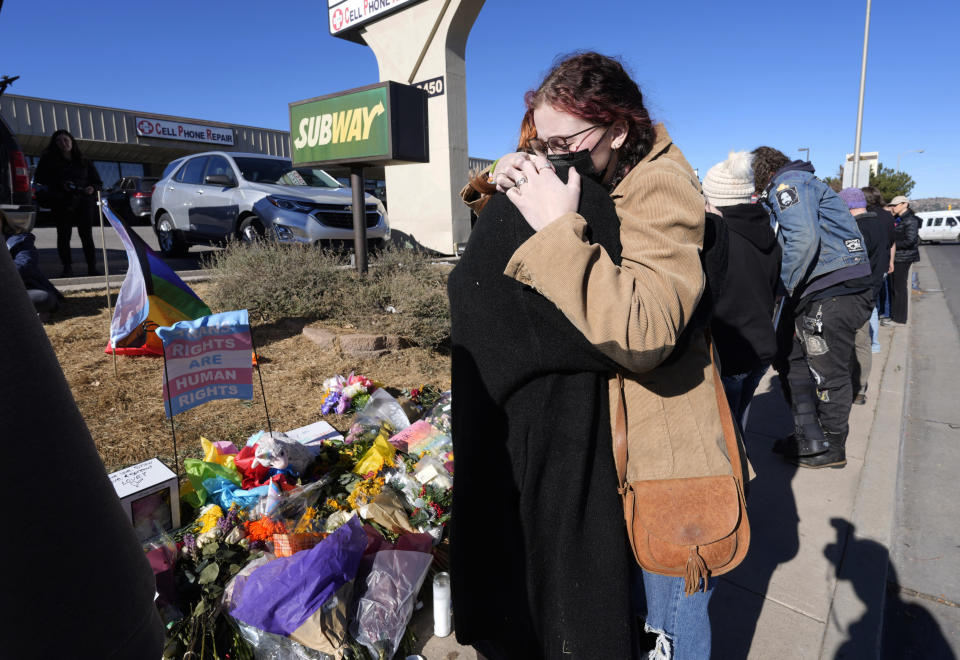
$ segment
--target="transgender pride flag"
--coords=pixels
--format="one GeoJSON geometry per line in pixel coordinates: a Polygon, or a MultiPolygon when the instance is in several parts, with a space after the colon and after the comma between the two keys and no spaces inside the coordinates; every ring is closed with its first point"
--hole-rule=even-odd
{"type": "Polygon", "coordinates": [[[252,342],[249,327],[248,312],[244,309],[205,316],[192,321],[180,321],[169,327],[157,327],[155,333],[162,343],[165,365],[163,394],[166,416],[170,417],[212,400],[228,398],[253,399],[251,358],[252,342]]]}

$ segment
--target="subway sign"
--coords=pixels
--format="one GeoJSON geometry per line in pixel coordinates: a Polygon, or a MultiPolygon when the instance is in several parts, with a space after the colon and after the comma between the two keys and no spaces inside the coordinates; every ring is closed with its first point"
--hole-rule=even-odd
{"type": "Polygon", "coordinates": [[[152,118],[135,117],[136,129],[136,134],[141,137],[167,139],[194,142],[199,142],[232,146],[234,145],[233,129],[217,126],[199,125],[152,118]]]}
{"type": "Polygon", "coordinates": [[[331,95],[290,103],[292,161],[296,165],[366,164],[388,165],[409,162],[427,162],[429,158],[427,130],[427,96],[424,91],[415,87],[388,81],[331,95]]]}

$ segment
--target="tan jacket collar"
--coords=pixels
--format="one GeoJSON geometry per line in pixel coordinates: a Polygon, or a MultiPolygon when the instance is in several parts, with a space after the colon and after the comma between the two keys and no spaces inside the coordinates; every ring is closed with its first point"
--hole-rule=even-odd
{"type": "Polygon", "coordinates": [[[666,128],[662,123],[654,124],[654,143],[650,152],[637,163],[639,164],[649,162],[653,160],[664,152],[672,144],[672,140],[666,128]]]}

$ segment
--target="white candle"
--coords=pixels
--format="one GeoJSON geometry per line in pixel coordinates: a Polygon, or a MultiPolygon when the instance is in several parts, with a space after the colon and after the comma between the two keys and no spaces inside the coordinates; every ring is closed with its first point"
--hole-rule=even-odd
{"type": "Polygon", "coordinates": [[[433,583],[433,603],[434,625],[434,635],[438,637],[445,637],[449,635],[451,631],[451,598],[450,575],[446,572],[440,572],[435,575],[433,583]]]}

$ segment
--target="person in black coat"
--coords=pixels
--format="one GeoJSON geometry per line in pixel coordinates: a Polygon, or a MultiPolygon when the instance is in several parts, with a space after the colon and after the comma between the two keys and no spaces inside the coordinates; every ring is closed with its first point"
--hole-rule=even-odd
{"type": "Polygon", "coordinates": [[[97,211],[95,193],[103,185],[95,166],[83,156],[70,131],[62,129],[55,131],[37,166],[34,179],[38,187],[38,203],[50,208],[57,227],[57,248],[63,268],[61,277],[69,277],[73,275],[70,245],[72,227],[76,226],[87,265],[88,275],[98,274],[92,232],[92,225],[97,211]]]}
{"type": "MultiPolygon", "coordinates": [[[[879,353],[881,349],[879,338],[879,316],[889,305],[889,276],[892,274],[896,247],[895,218],[885,207],[885,202],[882,194],[876,187],[868,186],[862,188],[867,205],[867,211],[874,213],[884,230],[885,234],[884,242],[890,255],[886,260],[888,267],[882,278],[877,295],[877,301],[869,322],[872,353],[879,353]]],[[[855,403],[865,403],[865,399],[861,400],[855,398],[855,403]]]]}
{"type": "MultiPolygon", "coordinates": [[[[535,232],[504,194],[493,194],[481,212],[463,257],[448,278],[452,334],[453,440],[457,467],[451,524],[451,575],[455,628],[458,642],[472,645],[490,660],[506,658],[631,658],[638,629],[630,601],[631,559],[613,459],[607,379],[617,366],[595,349],[549,300],[502,272],[513,254],[535,232]]],[[[580,210],[589,223],[592,239],[619,261],[619,223],[613,201],[602,186],[583,176],[580,210]]],[[[558,165],[558,173],[565,181],[567,173],[558,165]]]]}
{"type": "Polygon", "coordinates": [[[728,159],[712,167],[704,178],[703,189],[708,209],[708,224],[716,225],[717,244],[707,252],[706,267],[714,305],[711,329],[720,359],[720,369],[725,392],[734,418],[745,428],[753,394],[776,353],[777,345],[773,316],[780,271],[781,248],[771,227],[769,215],[762,206],[753,202],[754,182],[751,153],[743,151],[730,153],[728,159]]]}
{"type": "MultiPolygon", "coordinates": [[[[839,194],[855,217],[866,247],[871,267],[871,283],[875,301],[889,267],[890,253],[889,230],[875,212],[868,210],[868,202],[864,192],[860,188],[851,188],[842,189],[839,194]]],[[[866,393],[872,362],[872,356],[870,334],[870,320],[857,330],[855,341],[855,350],[851,365],[851,376],[855,394],[853,403],[860,405],[866,404],[866,393]]]]}
{"type": "Polygon", "coordinates": [[[42,472],[49,486],[30,490],[30,507],[40,515],[26,515],[17,521],[17,540],[4,544],[3,563],[7,567],[0,596],[0,618],[3,622],[3,659],[69,658],[73,660],[137,660],[161,657],[166,633],[155,603],[156,580],[127,513],[122,508],[50,342],[39,321],[6,249],[0,251],[0,370],[0,414],[6,439],[45,439],[53,449],[42,456],[42,472]]]}
{"type": "Polygon", "coordinates": [[[894,256],[894,269],[892,275],[890,293],[891,302],[890,321],[899,324],[907,323],[910,288],[910,270],[912,263],[919,261],[919,221],[909,206],[909,199],[901,195],[893,198],[888,206],[896,219],[896,252],[894,256]]]}

